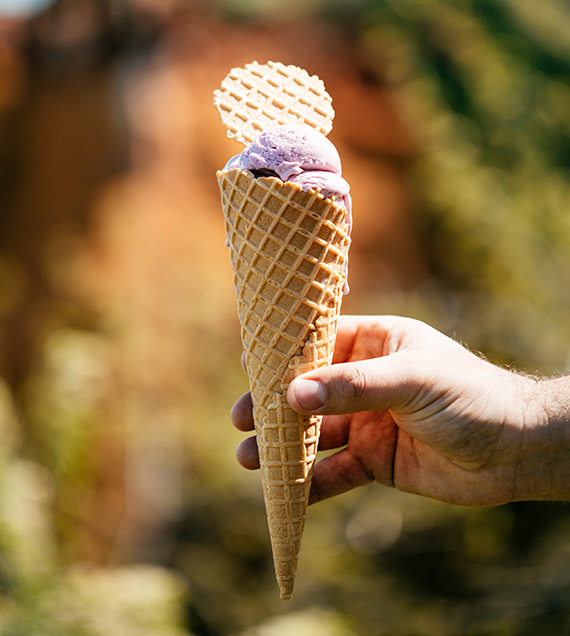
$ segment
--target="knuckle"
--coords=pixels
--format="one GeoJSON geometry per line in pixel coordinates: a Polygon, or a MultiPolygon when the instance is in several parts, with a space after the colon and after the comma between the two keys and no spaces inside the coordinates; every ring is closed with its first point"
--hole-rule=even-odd
{"type": "Polygon", "coordinates": [[[343,378],[343,382],[348,399],[359,399],[365,395],[367,387],[367,380],[365,374],[357,367],[348,367],[343,378]]]}

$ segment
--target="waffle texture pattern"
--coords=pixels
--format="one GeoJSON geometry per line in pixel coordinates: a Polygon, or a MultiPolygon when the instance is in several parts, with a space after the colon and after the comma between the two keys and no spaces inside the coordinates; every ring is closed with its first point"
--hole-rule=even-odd
{"type": "Polygon", "coordinates": [[[217,172],[221,192],[243,343],[252,397],[265,501],[277,578],[282,598],[291,598],[304,525],[313,465],[316,457],[321,418],[317,416],[302,417],[289,407],[286,398],[287,386],[296,375],[331,363],[343,291],[350,239],[345,207],[315,192],[304,193],[298,186],[273,177],[255,178],[251,172],[234,169],[217,172]]]}
{"type": "Polygon", "coordinates": [[[270,127],[285,124],[305,124],[326,135],[331,131],[334,114],[331,97],[326,91],[321,79],[294,65],[285,65],[279,62],[270,62],[263,64],[252,62],[244,67],[232,69],[223,81],[220,88],[214,92],[214,102],[227,129],[227,135],[246,145],[250,143],[262,132],[270,127]]]}

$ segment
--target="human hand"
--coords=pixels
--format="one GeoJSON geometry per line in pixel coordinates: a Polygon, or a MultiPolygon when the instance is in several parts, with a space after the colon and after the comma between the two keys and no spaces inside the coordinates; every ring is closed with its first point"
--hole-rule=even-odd
{"type": "MultiPolygon", "coordinates": [[[[384,485],[454,503],[468,505],[493,505],[515,500],[560,498],[553,471],[568,473],[569,458],[566,448],[555,448],[537,380],[495,366],[475,355],[458,343],[423,323],[411,319],[395,317],[340,317],[333,365],[304,374],[291,382],[287,396],[290,405],[298,412],[324,414],[319,445],[320,450],[342,449],[315,464],[312,484],[311,503],[342,493],[375,480],[384,485]]],[[[232,421],[239,430],[252,430],[251,397],[245,393],[232,408],[232,421]]],[[[249,438],[238,447],[238,460],[247,468],[259,467],[255,438],[249,438]]]]}

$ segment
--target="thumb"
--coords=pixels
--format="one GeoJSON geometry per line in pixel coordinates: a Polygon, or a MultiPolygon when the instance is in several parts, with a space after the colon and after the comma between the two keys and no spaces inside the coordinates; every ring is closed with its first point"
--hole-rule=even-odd
{"type": "Polygon", "coordinates": [[[414,399],[420,391],[421,385],[417,371],[417,365],[406,352],[399,352],[385,357],[334,365],[322,368],[303,374],[292,380],[288,388],[287,397],[290,406],[299,413],[331,414],[346,414],[360,411],[389,409],[397,411],[402,409],[414,399]]]}

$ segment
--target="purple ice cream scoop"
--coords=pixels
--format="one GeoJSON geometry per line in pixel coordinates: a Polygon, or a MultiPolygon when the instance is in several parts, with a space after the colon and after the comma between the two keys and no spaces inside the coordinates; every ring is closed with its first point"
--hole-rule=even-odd
{"type": "Polygon", "coordinates": [[[260,134],[241,154],[239,166],[243,169],[258,170],[265,169],[273,171],[285,182],[289,179],[306,171],[322,171],[342,174],[341,163],[339,155],[335,147],[326,137],[309,126],[303,125],[284,125],[271,128],[260,134]]]}

